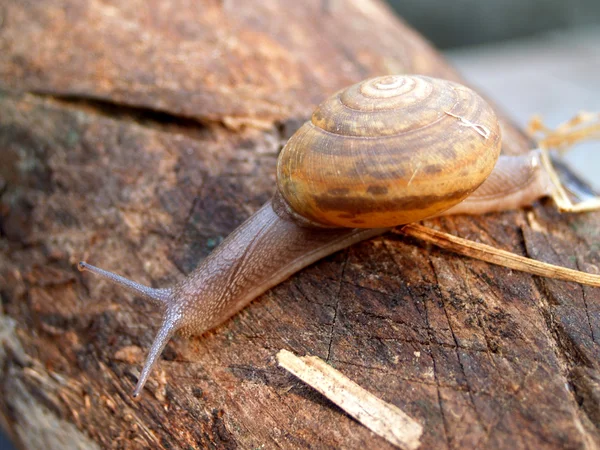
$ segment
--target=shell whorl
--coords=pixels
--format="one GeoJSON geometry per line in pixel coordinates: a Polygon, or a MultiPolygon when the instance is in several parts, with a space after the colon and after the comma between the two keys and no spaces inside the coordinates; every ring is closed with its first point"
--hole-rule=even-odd
{"type": "Polygon", "coordinates": [[[496,117],[490,106],[472,90],[452,82],[421,76],[386,76],[363,81],[337,93],[319,106],[308,121],[290,139],[280,154],[277,173],[279,192],[294,212],[311,221],[322,225],[359,228],[389,227],[420,220],[438,214],[464,199],[484,181],[492,170],[500,151],[500,131],[496,117]]]}

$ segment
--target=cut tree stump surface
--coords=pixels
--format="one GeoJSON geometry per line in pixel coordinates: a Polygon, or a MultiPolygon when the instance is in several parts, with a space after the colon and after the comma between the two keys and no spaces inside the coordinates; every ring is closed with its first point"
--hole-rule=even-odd
{"type": "MultiPolygon", "coordinates": [[[[175,337],[167,347],[139,402],[130,395],[161,318],[158,310],[142,300],[75,268],[81,258],[151,286],[164,287],[182,278],[228,234],[273,194],[276,157],[284,141],[310,114],[317,102],[344,86],[376,74],[416,72],[458,80],[457,75],[432,48],[377,1],[334,1],[330,14],[323,14],[321,0],[297,5],[282,1],[144,1],[114,2],[63,0],[32,2],[6,0],[0,7],[0,396],[1,424],[22,448],[388,448],[392,447],[275,364],[278,349],[319,356],[380,398],[397,406],[424,426],[421,448],[594,448],[600,444],[600,344],[600,289],[535,277],[449,254],[392,232],[333,255],[291,277],[212,332],[190,339],[175,337]]],[[[544,261],[598,274],[600,265],[600,214],[559,215],[548,200],[528,210],[476,217],[443,218],[426,222],[446,231],[544,261]]],[[[505,120],[504,151],[516,154],[527,149],[528,141],[505,120]]]]}

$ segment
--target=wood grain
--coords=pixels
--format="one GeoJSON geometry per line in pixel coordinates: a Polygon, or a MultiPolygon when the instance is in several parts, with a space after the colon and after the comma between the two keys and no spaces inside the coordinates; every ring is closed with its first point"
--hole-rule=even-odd
{"type": "MultiPolygon", "coordinates": [[[[600,444],[598,407],[600,290],[542,279],[446,253],[395,233],[354,246],[315,264],[268,292],[229,322],[202,337],[173,339],[140,402],[129,396],[159,322],[159,311],[139,299],[77,272],[75,265],[81,258],[159,288],[185,276],[225,236],[269,198],[274,188],[275,161],[282,142],[307,118],[315,104],[339,88],[371,75],[412,72],[457,79],[455,71],[420,37],[377,1],[337,0],[325,15],[318,0],[294,4],[284,1],[101,1],[49,0],[42,2],[7,0],[0,5],[0,227],[0,409],[3,423],[19,446],[32,449],[41,435],[49,447],[157,448],[392,448],[276,365],[275,355],[280,348],[318,356],[385,401],[394,404],[423,425],[422,448],[592,448],[600,444]]],[[[529,211],[435,220],[435,225],[454,234],[563,266],[598,274],[600,214],[561,216],[543,201],[529,211]]],[[[505,120],[505,152],[524,151],[528,141],[505,120]]]]}

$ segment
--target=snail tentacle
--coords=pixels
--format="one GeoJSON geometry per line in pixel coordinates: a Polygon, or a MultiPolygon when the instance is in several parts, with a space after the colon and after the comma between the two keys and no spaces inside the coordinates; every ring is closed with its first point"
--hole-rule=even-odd
{"type": "Polygon", "coordinates": [[[163,350],[171,338],[181,327],[180,321],[181,317],[175,314],[171,314],[167,313],[160,328],[153,342],[141,372],[136,386],[133,392],[133,397],[138,397],[145,385],[163,350]]]}
{"type": "Polygon", "coordinates": [[[121,286],[135,293],[139,294],[155,303],[163,304],[167,302],[171,295],[172,290],[168,288],[158,289],[149,287],[133,281],[117,274],[97,267],[80,260],[78,264],[79,271],[89,271],[113,283],[121,286]]]}

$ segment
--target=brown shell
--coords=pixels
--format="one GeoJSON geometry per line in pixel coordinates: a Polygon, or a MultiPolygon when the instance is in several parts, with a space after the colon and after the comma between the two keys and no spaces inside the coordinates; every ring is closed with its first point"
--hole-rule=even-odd
{"type": "Polygon", "coordinates": [[[388,227],[420,220],[438,214],[464,199],[484,181],[492,170],[499,155],[501,142],[499,126],[492,108],[472,90],[452,82],[421,76],[402,76],[380,77],[364,81],[339,92],[321,104],[306,123],[290,139],[279,156],[277,174],[278,189],[292,210],[310,221],[329,226],[368,228],[388,227]]]}

